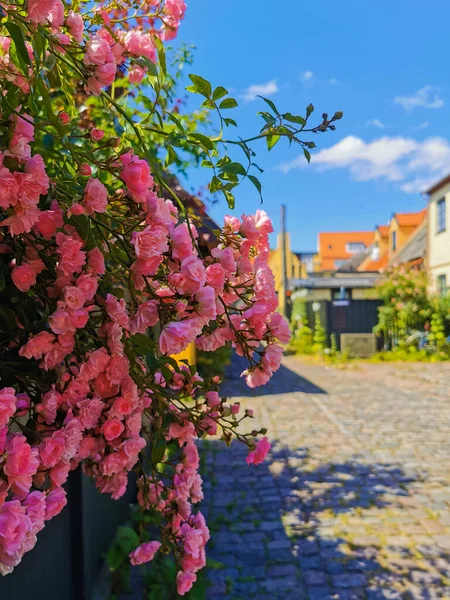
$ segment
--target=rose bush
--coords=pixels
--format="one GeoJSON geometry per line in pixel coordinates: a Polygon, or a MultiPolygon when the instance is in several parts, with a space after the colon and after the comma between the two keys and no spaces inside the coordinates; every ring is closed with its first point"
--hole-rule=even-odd
{"type": "MultiPolygon", "coordinates": [[[[34,546],[38,532],[67,504],[64,486],[70,471],[80,465],[101,491],[117,499],[125,493],[129,471],[136,471],[140,509],[159,515],[160,540],[152,540],[143,526],[138,546],[129,554],[132,565],[148,562],[159,552],[173,553],[178,566],[178,593],[188,592],[204,564],[209,531],[202,515],[191,508],[203,498],[196,438],[218,434],[229,444],[234,436],[249,447],[248,464],[262,462],[270,446],[262,431],[240,432],[239,424],[252,417],[252,410],[240,415],[239,404],[228,405],[219,395],[219,377],[203,380],[192,367],[170,358],[194,342],[208,352],[230,343],[249,363],[243,375],[250,386],[265,384],[280,365],[283,344],[289,340],[289,326],[278,313],[273,276],[267,264],[272,224],[263,209],[253,215],[227,216],[211,254],[203,255],[200,242],[201,218],[188,212],[167,172],[169,167],[183,172],[190,164],[200,164],[211,170],[210,192],[221,192],[232,209],[235,187],[247,178],[261,191],[250,140],[226,140],[224,135],[209,137],[197,129],[214,109],[221,132],[237,124],[223,113],[238,104],[223,87],[214,88],[200,76],[192,75],[189,91],[203,97],[201,110],[184,116],[175,92],[182,65],[190,61],[189,53],[181,48],[173,60],[175,75],[171,75],[163,43],[174,38],[187,8],[183,0],[72,1],[70,8],[60,0],[0,1],[0,209],[0,326],[1,378],[0,401],[0,571],[7,575],[34,546]],[[244,165],[223,152],[231,144],[244,155],[244,165]]],[[[304,117],[280,112],[270,100],[262,129],[252,140],[265,139],[270,150],[282,137],[301,145],[307,159],[314,143],[299,138],[302,132],[320,133],[332,129],[342,114],[324,115],[318,126],[306,128],[313,108],[310,104],[304,117]]]]}

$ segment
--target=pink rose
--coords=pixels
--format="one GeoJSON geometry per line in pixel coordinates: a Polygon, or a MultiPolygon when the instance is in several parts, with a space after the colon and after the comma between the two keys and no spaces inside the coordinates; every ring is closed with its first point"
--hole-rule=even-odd
{"type": "Polygon", "coordinates": [[[271,331],[274,337],[275,337],[282,343],[288,343],[290,339],[291,335],[290,329],[289,325],[284,317],[279,313],[275,312],[271,317],[270,326],[271,331]]]}
{"type": "Polygon", "coordinates": [[[206,393],[206,397],[207,403],[210,408],[214,408],[218,406],[219,405],[221,401],[218,392],[214,391],[211,391],[206,393]]]}
{"type": "Polygon", "coordinates": [[[119,437],[123,432],[125,428],[123,423],[115,418],[107,419],[104,423],[102,427],[102,433],[107,441],[111,441],[119,437]]]}
{"type": "Polygon", "coordinates": [[[81,290],[87,302],[91,302],[93,300],[98,288],[98,281],[96,277],[92,274],[84,274],[79,276],[76,282],[76,287],[81,290]]]}
{"type": "Polygon", "coordinates": [[[105,305],[109,318],[114,322],[118,324],[125,329],[129,329],[129,317],[126,311],[126,303],[123,298],[119,300],[111,294],[107,294],[105,305]]]}
{"type": "Polygon", "coordinates": [[[77,310],[83,307],[86,299],[84,294],[81,288],[73,286],[69,286],[64,289],[64,301],[67,307],[71,310],[77,310]]]}
{"type": "Polygon", "coordinates": [[[163,354],[174,355],[181,353],[195,338],[199,331],[199,325],[194,318],[187,320],[167,323],[163,328],[159,340],[159,345],[160,349],[163,354]]]}
{"type": "Polygon", "coordinates": [[[182,596],[190,590],[195,582],[197,578],[194,573],[190,572],[179,571],[176,578],[177,584],[177,591],[180,596],[182,596]]]}
{"type": "Polygon", "coordinates": [[[87,214],[92,214],[95,212],[100,213],[104,213],[108,205],[108,192],[105,186],[97,179],[91,178],[88,182],[85,190],[84,199],[87,214]]]}
{"type": "Polygon", "coordinates": [[[168,251],[169,247],[167,237],[167,231],[165,227],[161,225],[154,225],[146,227],[143,231],[133,233],[132,238],[132,243],[135,247],[136,257],[143,259],[148,259],[162,254],[168,251]]]}
{"type": "Polygon", "coordinates": [[[45,520],[47,521],[51,519],[60,513],[67,503],[66,492],[62,487],[58,487],[49,493],[46,498],[46,507],[45,520]]]}
{"type": "Polygon", "coordinates": [[[114,60],[109,43],[104,39],[98,35],[94,35],[86,45],[86,52],[83,60],[86,65],[94,65],[101,66],[108,62],[114,60]]]}
{"type": "Polygon", "coordinates": [[[49,323],[52,330],[55,334],[63,334],[75,330],[75,327],[72,325],[70,315],[68,311],[61,308],[58,308],[49,318],[49,323]]]}
{"type": "Polygon", "coordinates": [[[79,44],[83,43],[83,38],[84,24],[82,16],[74,11],[70,11],[66,23],[70,33],[79,44]]]}
{"type": "Polygon", "coordinates": [[[138,65],[135,64],[130,67],[129,72],[128,74],[130,83],[135,84],[137,85],[141,83],[146,73],[146,72],[143,68],[138,65]]]}
{"type": "Polygon", "coordinates": [[[151,175],[150,167],[146,161],[138,158],[129,153],[121,156],[121,162],[125,165],[120,176],[127,186],[133,199],[139,202],[145,201],[149,189],[154,186],[154,181],[151,175]]]}
{"type": "Polygon", "coordinates": [[[91,130],[90,135],[91,139],[94,141],[101,141],[103,138],[105,134],[104,130],[96,129],[95,128],[91,130]]]}
{"type": "Polygon", "coordinates": [[[88,252],[88,269],[92,271],[96,275],[103,275],[105,272],[105,267],[104,256],[99,248],[95,248],[88,252]]]}
{"type": "Polygon", "coordinates": [[[49,239],[55,236],[57,228],[62,228],[63,224],[63,220],[62,215],[52,210],[40,212],[39,220],[36,226],[40,233],[45,237],[49,239]]]}
{"type": "Polygon", "coordinates": [[[214,288],[217,293],[221,293],[224,287],[226,274],[224,269],[220,263],[215,263],[208,266],[206,270],[206,280],[208,284],[214,288]]]}
{"type": "Polygon", "coordinates": [[[124,38],[124,43],[126,51],[134,56],[138,57],[143,56],[155,63],[156,61],[156,49],[150,34],[147,34],[135,29],[133,29],[126,34],[124,38]]]}
{"type": "Polygon", "coordinates": [[[223,249],[217,248],[213,248],[211,252],[212,256],[218,259],[223,268],[230,273],[234,273],[236,270],[236,264],[233,251],[231,248],[228,247],[223,249]]]}
{"type": "Polygon", "coordinates": [[[140,565],[151,561],[161,546],[161,543],[157,541],[152,541],[150,542],[141,544],[133,551],[129,555],[131,565],[140,565]]]}
{"type": "Polygon", "coordinates": [[[28,15],[30,20],[34,23],[38,23],[45,25],[50,23],[53,27],[58,28],[63,24],[64,18],[64,6],[60,0],[28,0],[28,15]]]}
{"type": "Polygon", "coordinates": [[[255,225],[261,234],[267,235],[273,232],[273,228],[272,221],[264,210],[258,209],[255,215],[255,225]]]}
{"type": "Polygon", "coordinates": [[[49,425],[53,423],[56,418],[57,411],[62,402],[62,398],[60,393],[56,391],[54,385],[50,391],[43,395],[41,403],[36,406],[36,409],[39,414],[41,414],[45,422],[49,425]]]}
{"type": "Polygon", "coordinates": [[[48,469],[55,466],[60,460],[64,450],[64,436],[59,432],[52,436],[45,438],[39,447],[39,456],[43,469],[48,469]]]}
{"type": "Polygon", "coordinates": [[[16,402],[15,389],[8,387],[0,389],[0,429],[7,425],[10,418],[14,415],[16,408],[16,402]]]}
{"type": "Polygon", "coordinates": [[[31,287],[36,284],[36,274],[30,265],[25,263],[21,265],[13,268],[11,275],[14,284],[20,291],[25,292],[29,291],[31,287]]]}
{"type": "Polygon", "coordinates": [[[40,331],[37,335],[32,337],[19,351],[19,355],[29,359],[33,358],[37,360],[38,359],[42,358],[43,354],[45,354],[51,350],[56,337],[52,333],[45,331],[40,331]]]}
{"type": "Polygon", "coordinates": [[[21,504],[19,500],[11,500],[3,503],[0,507],[0,554],[5,553],[10,556],[14,556],[23,544],[28,533],[32,528],[32,524],[30,519],[26,514],[25,508],[21,504]]]}
{"type": "Polygon", "coordinates": [[[157,300],[149,300],[139,305],[136,313],[131,320],[131,334],[140,333],[145,333],[148,328],[154,326],[159,321],[158,304],[157,300]]]}
{"type": "Polygon", "coordinates": [[[5,209],[12,205],[13,206],[17,203],[19,187],[14,174],[9,171],[6,167],[0,167],[0,208],[5,209]]]}
{"type": "Polygon", "coordinates": [[[200,288],[206,283],[206,273],[204,265],[200,259],[193,255],[186,258],[182,261],[180,271],[183,276],[185,281],[183,288],[193,294],[197,293],[200,288]]]}
{"type": "Polygon", "coordinates": [[[271,447],[270,443],[267,437],[263,437],[257,444],[255,449],[249,453],[246,459],[248,465],[252,464],[257,465],[263,462],[271,447]]]}
{"type": "Polygon", "coordinates": [[[192,240],[190,235],[188,226],[186,222],[183,222],[179,225],[172,231],[171,236],[173,247],[173,257],[182,260],[192,255],[193,251],[192,240]]]}

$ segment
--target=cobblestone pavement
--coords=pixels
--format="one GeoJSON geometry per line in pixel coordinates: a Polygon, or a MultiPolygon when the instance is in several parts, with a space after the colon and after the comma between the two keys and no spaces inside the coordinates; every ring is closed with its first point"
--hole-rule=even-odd
{"type": "Polygon", "coordinates": [[[443,364],[363,364],[343,369],[305,364],[295,357],[287,357],[271,383],[261,390],[247,390],[238,376],[242,369],[233,363],[230,379],[224,384],[223,393],[254,409],[259,426],[267,427],[273,448],[264,465],[247,467],[243,449],[235,443],[229,450],[220,442],[211,441],[202,445],[202,462],[206,497],[201,508],[208,518],[212,533],[207,554],[212,561],[208,576],[212,584],[207,595],[208,600],[243,599],[323,600],[332,599],[419,599],[450,598],[450,366],[443,364]]]}

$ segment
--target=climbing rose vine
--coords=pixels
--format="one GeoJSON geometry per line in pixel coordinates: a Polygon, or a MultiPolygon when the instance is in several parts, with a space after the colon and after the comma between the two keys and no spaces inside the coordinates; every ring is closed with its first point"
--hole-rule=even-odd
{"type": "MultiPolygon", "coordinates": [[[[65,507],[68,472],[80,466],[95,482],[98,489],[116,499],[125,493],[130,470],[135,470],[141,513],[157,515],[159,536],[142,526],[140,544],[129,554],[132,565],[151,561],[158,552],[173,553],[178,567],[177,586],[181,595],[190,589],[205,561],[205,546],[210,536],[204,517],[191,507],[203,498],[196,439],[218,435],[229,444],[234,436],[249,447],[248,464],[262,463],[270,447],[264,431],[241,432],[240,424],[254,416],[249,409],[242,415],[239,404],[228,405],[219,395],[219,377],[204,381],[192,367],[171,358],[192,343],[209,352],[229,343],[249,362],[243,375],[251,388],[266,383],[278,368],[290,328],[277,311],[273,276],[268,266],[270,219],[262,209],[252,215],[226,216],[222,229],[210,231],[216,242],[205,252],[205,222],[188,210],[168,169],[183,172],[191,164],[201,164],[211,172],[210,193],[221,193],[233,209],[235,187],[247,178],[261,191],[249,139],[226,140],[223,132],[237,124],[223,113],[238,104],[226,91],[193,74],[188,91],[203,97],[200,109],[194,115],[182,114],[183,105],[175,95],[182,67],[192,59],[185,48],[166,56],[164,43],[174,38],[187,9],[183,0],[99,1],[26,0],[0,2],[0,325],[1,380],[0,399],[0,572],[9,574],[36,542],[39,530],[65,507]],[[212,111],[219,116],[220,136],[197,131],[212,111]],[[244,165],[224,153],[229,144],[244,154],[244,165]]],[[[252,140],[265,139],[270,150],[282,137],[300,145],[307,159],[314,143],[298,138],[301,132],[319,133],[332,129],[341,112],[307,130],[312,105],[304,117],[281,113],[266,99],[267,112],[262,112],[263,128],[252,140]]]]}

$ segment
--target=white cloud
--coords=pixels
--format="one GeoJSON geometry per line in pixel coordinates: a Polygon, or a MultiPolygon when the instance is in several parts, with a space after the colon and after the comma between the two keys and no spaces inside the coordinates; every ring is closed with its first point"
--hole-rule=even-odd
{"type": "Polygon", "coordinates": [[[394,102],[403,106],[405,110],[410,111],[418,107],[434,109],[438,109],[444,107],[444,100],[440,97],[438,89],[432,86],[425,86],[410,96],[399,96],[394,99],[394,102]]]}
{"type": "MultiPolygon", "coordinates": [[[[335,145],[312,155],[311,165],[319,171],[334,169],[347,169],[353,180],[360,181],[380,180],[397,183],[402,190],[408,193],[417,193],[448,173],[450,169],[450,144],[448,140],[438,137],[430,137],[421,142],[413,139],[399,136],[393,137],[383,137],[367,142],[355,136],[347,136],[335,145]]],[[[277,168],[285,173],[295,169],[303,168],[307,163],[302,155],[288,163],[282,164],[277,168]]]]}
{"type": "Polygon", "coordinates": [[[307,82],[313,79],[314,75],[314,74],[311,70],[307,70],[303,72],[302,72],[300,76],[301,80],[302,81],[306,83],[307,82]]]}
{"type": "Polygon", "coordinates": [[[276,80],[272,80],[268,82],[263,84],[254,84],[248,87],[244,92],[243,98],[246,102],[250,102],[256,99],[257,96],[260,95],[266,97],[270,96],[278,92],[279,90],[276,80]]]}
{"type": "Polygon", "coordinates": [[[379,129],[384,129],[385,127],[384,123],[381,120],[377,119],[373,119],[368,121],[367,121],[366,125],[369,126],[375,127],[379,129]]]}
{"type": "Polygon", "coordinates": [[[420,131],[425,129],[429,127],[429,122],[424,122],[419,125],[411,128],[414,131],[420,131]]]}

